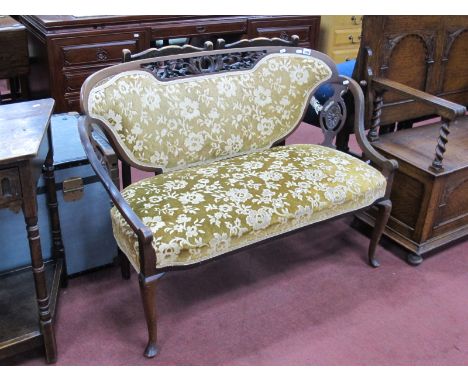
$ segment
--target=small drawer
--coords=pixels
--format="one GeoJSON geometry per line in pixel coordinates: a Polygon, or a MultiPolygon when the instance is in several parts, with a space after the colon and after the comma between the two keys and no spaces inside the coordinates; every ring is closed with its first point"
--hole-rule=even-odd
{"type": "Polygon", "coordinates": [[[65,67],[94,64],[99,63],[117,63],[122,61],[122,49],[128,49],[134,52],[138,52],[137,41],[135,40],[126,40],[124,41],[114,41],[105,43],[67,46],[62,48],[64,68],[65,67]]]}
{"type": "Polygon", "coordinates": [[[299,42],[309,42],[310,30],[310,26],[304,26],[286,27],[279,28],[258,28],[257,30],[258,36],[262,37],[271,38],[277,37],[286,40],[290,40],[291,36],[296,35],[299,37],[299,42]]]}
{"type": "Polygon", "coordinates": [[[152,28],[151,33],[152,39],[158,39],[195,36],[200,35],[205,35],[237,33],[244,34],[247,30],[247,19],[231,20],[219,19],[217,20],[201,21],[196,23],[190,22],[191,23],[163,24],[156,27],[152,28]]]}
{"type": "Polygon", "coordinates": [[[0,206],[5,206],[9,203],[16,200],[21,199],[21,189],[19,175],[17,168],[8,168],[0,170],[0,206]]]}
{"type": "MultiPolygon", "coordinates": [[[[63,91],[65,95],[72,93],[79,93],[82,85],[85,80],[92,74],[102,68],[97,66],[90,69],[77,71],[63,71],[62,76],[63,74],[63,91]]],[[[104,67],[108,65],[102,66],[104,67]]]]}
{"type": "Polygon", "coordinates": [[[74,111],[79,113],[83,112],[81,110],[80,101],[80,97],[79,93],[73,93],[64,97],[64,100],[67,106],[67,109],[70,113],[70,111],[74,111]]]}
{"type": "Polygon", "coordinates": [[[286,17],[254,19],[249,22],[249,38],[263,37],[270,38],[276,37],[288,40],[290,39],[292,35],[299,35],[299,45],[314,48],[315,46],[319,31],[320,17],[309,16],[307,17],[286,17]]]}
{"type": "Polygon", "coordinates": [[[358,53],[359,48],[357,46],[356,48],[350,49],[337,49],[332,51],[330,55],[330,57],[336,62],[334,63],[339,63],[351,60],[356,58],[358,53]]]}
{"type": "Polygon", "coordinates": [[[361,29],[339,29],[334,31],[334,44],[337,45],[354,45],[359,46],[361,38],[361,29]]]}
{"type": "Polygon", "coordinates": [[[332,16],[334,25],[338,27],[352,27],[361,26],[362,24],[363,16],[361,15],[341,15],[339,16],[332,16]]]}

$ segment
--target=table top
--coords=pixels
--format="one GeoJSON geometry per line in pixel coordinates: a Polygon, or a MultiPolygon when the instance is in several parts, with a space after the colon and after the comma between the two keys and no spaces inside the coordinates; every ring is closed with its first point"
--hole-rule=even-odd
{"type": "Polygon", "coordinates": [[[37,156],[40,145],[43,139],[49,123],[54,107],[54,100],[50,98],[46,99],[23,102],[4,105],[0,105],[0,165],[6,164],[20,160],[28,159],[37,156]]]}

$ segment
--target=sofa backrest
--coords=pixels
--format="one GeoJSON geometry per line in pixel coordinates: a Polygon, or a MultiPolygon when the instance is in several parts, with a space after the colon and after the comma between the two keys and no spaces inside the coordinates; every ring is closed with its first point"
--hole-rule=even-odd
{"type": "MultiPolygon", "coordinates": [[[[282,51],[278,48],[276,52],[258,51],[261,57],[248,68],[233,69],[212,73],[197,75],[177,78],[168,78],[167,59],[164,65],[152,63],[151,59],[122,64],[98,72],[82,89],[82,107],[85,113],[106,125],[106,132],[123,150],[123,156],[138,167],[168,171],[266,149],[287,136],[300,124],[312,94],[319,85],[336,75],[336,71],[326,56],[307,50],[282,51]]],[[[220,54],[215,51],[207,56],[219,61],[220,54]]],[[[199,62],[201,69],[207,63],[199,62]]],[[[177,64],[171,68],[177,71],[177,64]]]]}

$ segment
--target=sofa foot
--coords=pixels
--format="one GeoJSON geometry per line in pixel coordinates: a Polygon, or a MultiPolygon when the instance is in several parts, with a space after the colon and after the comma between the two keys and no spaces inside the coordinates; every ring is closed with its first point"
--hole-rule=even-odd
{"type": "Polygon", "coordinates": [[[375,257],[375,253],[378,242],[379,242],[390,215],[392,207],[391,201],[387,199],[380,202],[376,204],[378,211],[378,215],[376,219],[370,242],[368,256],[369,264],[375,268],[377,268],[380,264],[375,257]]]}
{"type": "Polygon", "coordinates": [[[407,258],[407,262],[411,265],[416,266],[420,265],[423,261],[423,257],[420,255],[412,253],[408,253],[407,258]]]}
{"type": "Polygon", "coordinates": [[[144,356],[147,358],[151,358],[155,357],[158,353],[159,350],[158,349],[155,343],[151,342],[148,342],[144,352],[144,356]]]}
{"type": "Polygon", "coordinates": [[[380,266],[380,262],[375,258],[371,258],[373,259],[369,259],[369,261],[370,265],[374,268],[378,268],[380,266]]]}

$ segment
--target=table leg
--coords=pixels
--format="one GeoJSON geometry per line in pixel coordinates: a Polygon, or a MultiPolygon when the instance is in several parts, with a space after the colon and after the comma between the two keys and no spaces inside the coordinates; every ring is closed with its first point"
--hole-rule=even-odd
{"type": "MultiPolygon", "coordinates": [[[[55,336],[50,309],[48,289],[46,284],[44,264],[42,256],[38,222],[36,191],[34,185],[29,185],[33,187],[28,187],[27,195],[24,195],[23,202],[23,209],[26,225],[30,251],[34,281],[35,285],[37,302],[39,311],[39,320],[41,332],[43,336],[46,356],[46,362],[51,363],[56,362],[56,356],[57,352],[55,336]]],[[[22,180],[26,178],[22,176],[22,180]]]]}
{"type": "Polygon", "coordinates": [[[43,166],[43,175],[46,186],[46,192],[49,214],[52,236],[52,244],[53,242],[52,254],[55,259],[61,259],[63,263],[63,269],[61,277],[61,286],[66,288],[68,281],[66,262],[64,249],[61,232],[56,191],[53,158],[53,153],[50,149],[43,166]]]}

